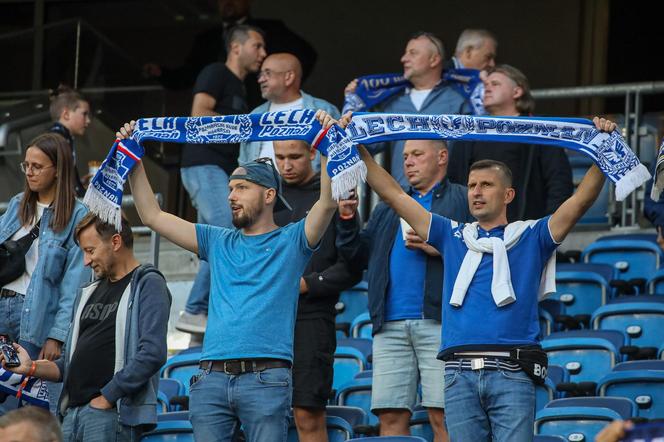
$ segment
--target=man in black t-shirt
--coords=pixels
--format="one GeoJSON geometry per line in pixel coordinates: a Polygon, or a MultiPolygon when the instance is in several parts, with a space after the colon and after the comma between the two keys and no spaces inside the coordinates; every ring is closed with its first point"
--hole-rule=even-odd
{"type": "MultiPolygon", "coordinates": [[[[194,88],[194,95],[191,116],[209,116],[243,114],[249,112],[243,80],[250,72],[257,72],[266,56],[264,40],[260,29],[245,25],[239,25],[229,32],[227,47],[228,56],[225,64],[219,62],[208,65],[199,75],[194,88]]],[[[238,166],[239,144],[188,144],[183,147],[181,166],[181,174],[183,185],[191,197],[192,203],[197,210],[199,223],[231,228],[231,216],[230,207],[227,203],[228,193],[228,178],[234,169],[238,166]]],[[[179,330],[192,333],[204,333],[206,328],[210,280],[210,275],[207,263],[201,260],[198,273],[189,296],[185,309],[176,325],[179,330]]]]}
{"type": "Polygon", "coordinates": [[[171,299],[163,276],[152,265],[140,265],[132,253],[133,240],[131,228],[123,218],[121,232],[116,232],[114,227],[103,222],[90,212],[77,224],[75,237],[84,253],[84,263],[93,269],[97,277],[95,281],[82,287],[75,300],[73,320],[62,357],[56,361],[40,360],[33,362],[24,348],[16,345],[21,363],[19,367],[5,369],[53,381],[62,381],[64,386],[58,409],[63,418],[62,428],[65,440],[124,441],[139,440],[142,432],[153,428],[157,421],[156,401],[159,370],[166,360],[167,354],[166,336],[171,299]]]}

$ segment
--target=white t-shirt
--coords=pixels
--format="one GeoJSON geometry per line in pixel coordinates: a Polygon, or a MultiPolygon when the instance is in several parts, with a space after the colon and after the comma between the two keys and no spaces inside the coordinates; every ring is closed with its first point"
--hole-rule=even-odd
{"type": "Polygon", "coordinates": [[[413,104],[417,111],[420,111],[422,105],[431,91],[433,89],[428,89],[422,90],[410,89],[410,97],[413,104]]]}
{"type": "MultiPolygon", "coordinates": [[[[274,103],[270,103],[268,111],[273,112],[289,110],[296,110],[303,109],[303,101],[302,96],[296,100],[291,102],[278,104],[274,103]]],[[[276,166],[276,160],[274,152],[273,141],[264,141],[261,142],[259,154],[258,158],[267,157],[271,158],[276,166]]]]}
{"type": "MultiPolygon", "coordinates": [[[[3,288],[25,295],[27,291],[31,278],[32,274],[36,268],[39,256],[38,255],[39,236],[33,242],[25,256],[26,266],[25,272],[17,279],[3,286],[3,288]]],[[[48,205],[37,202],[37,213],[35,218],[30,225],[21,227],[11,238],[11,240],[17,240],[29,234],[30,230],[34,227],[35,221],[40,219],[44,210],[48,205]]]]}

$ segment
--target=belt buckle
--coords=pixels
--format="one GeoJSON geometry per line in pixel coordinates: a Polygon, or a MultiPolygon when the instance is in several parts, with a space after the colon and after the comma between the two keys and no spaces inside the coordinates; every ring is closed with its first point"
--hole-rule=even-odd
{"type": "Polygon", "coordinates": [[[478,370],[483,369],[485,365],[484,360],[483,358],[474,358],[470,360],[471,364],[471,369],[474,370],[478,370]]]}
{"type": "Polygon", "coordinates": [[[231,361],[224,361],[223,364],[223,370],[224,374],[231,375],[236,375],[235,370],[232,369],[234,361],[230,360],[231,361]]]}

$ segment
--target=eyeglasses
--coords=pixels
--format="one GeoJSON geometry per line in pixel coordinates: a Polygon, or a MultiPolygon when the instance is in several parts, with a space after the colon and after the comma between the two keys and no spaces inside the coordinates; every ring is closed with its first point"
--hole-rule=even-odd
{"type": "Polygon", "coordinates": [[[54,165],[44,166],[37,164],[31,164],[27,162],[21,162],[20,164],[19,162],[19,167],[22,172],[27,175],[28,171],[31,171],[33,175],[38,176],[42,173],[43,170],[48,168],[55,167],[54,165]]]}
{"type": "Polygon", "coordinates": [[[274,71],[268,69],[259,71],[258,75],[258,79],[262,78],[260,77],[265,77],[266,79],[270,79],[274,76],[278,74],[284,74],[290,72],[290,70],[284,71],[274,71]]]}

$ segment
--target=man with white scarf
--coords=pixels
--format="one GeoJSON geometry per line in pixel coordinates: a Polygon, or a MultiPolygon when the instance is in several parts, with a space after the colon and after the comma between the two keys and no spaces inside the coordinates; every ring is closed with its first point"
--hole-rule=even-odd
{"type": "MultiPolygon", "coordinates": [[[[446,361],[445,376],[445,403],[446,419],[450,440],[532,441],[535,406],[535,382],[541,382],[546,375],[546,357],[539,345],[538,301],[542,292],[551,291],[550,283],[555,276],[555,261],[551,258],[558,246],[599,195],[606,178],[594,164],[589,170],[575,193],[550,216],[539,219],[507,224],[507,206],[515,197],[509,168],[500,162],[491,160],[477,162],[470,169],[468,180],[468,197],[471,214],[479,221],[471,224],[459,224],[447,218],[429,212],[405,193],[394,179],[374,161],[364,147],[360,147],[361,155],[368,168],[367,181],[386,203],[405,219],[418,235],[440,251],[444,258],[442,342],[438,358],[446,361]]],[[[616,128],[615,122],[595,117],[594,122],[599,130],[610,132],[616,128]]],[[[349,121],[348,115],[342,118],[342,124],[349,121]]]]}

